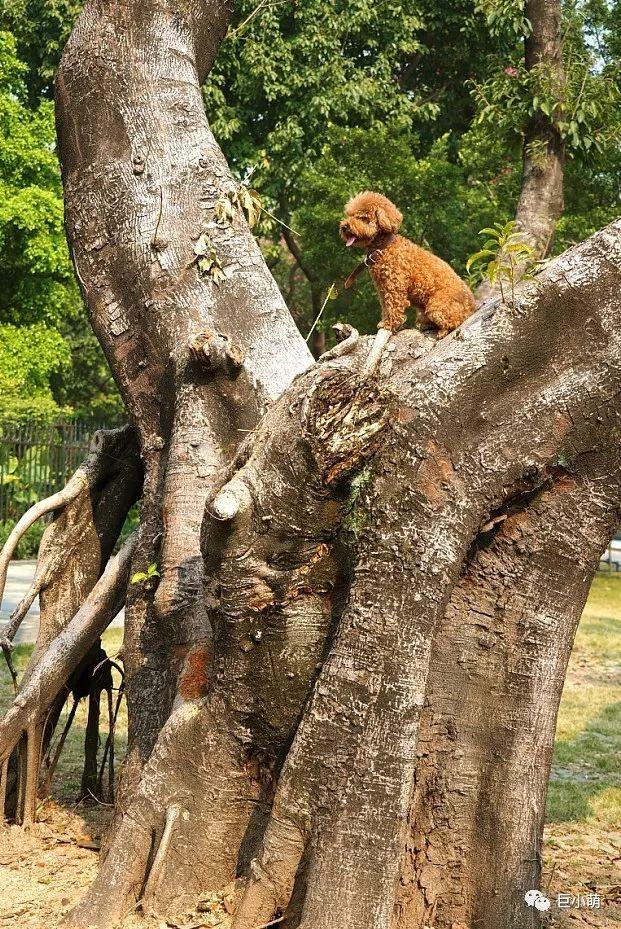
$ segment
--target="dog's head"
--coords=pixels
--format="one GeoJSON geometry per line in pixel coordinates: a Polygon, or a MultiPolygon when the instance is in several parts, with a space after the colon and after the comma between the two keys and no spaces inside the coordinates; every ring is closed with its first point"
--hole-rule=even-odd
{"type": "Polygon", "coordinates": [[[381,194],[365,191],[352,198],[345,206],[346,218],[341,221],[339,228],[340,234],[348,247],[354,246],[364,248],[368,247],[379,234],[386,233],[396,233],[404,217],[390,200],[381,194]]]}

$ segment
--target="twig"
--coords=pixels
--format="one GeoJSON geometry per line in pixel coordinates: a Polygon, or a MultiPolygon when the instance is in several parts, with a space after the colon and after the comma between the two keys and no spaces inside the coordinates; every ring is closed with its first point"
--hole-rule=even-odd
{"type": "Polygon", "coordinates": [[[322,316],[326,306],[328,302],[331,298],[336,285],[332,283],[329,288],[326,297],[322,306],[316,318],[313,323],[309,332],[305,340],[308,343],[314,331],[322,316]]]}
{"type": "Polygon", "coordinates": [[[260,210],[276,222],[281,226],[285,228],[291,232],[299,238],[301,238],[301,234],[288,225],[282,220],[273,214],[263,206],[261,204],[260,210]]]}
{"type": "Polygon", "coordinates": [[[291,0],[265,0],[260,0],[259,4],[255,8],[244,21],[235,28],[228,31],[226,38],[232,38],[237,35],[239,35],[248,24],[264,9],[277,6],[286,3],[291,2],[291,0]]]}
{"type": "Polygon", "coordinates": [[[79,663],[119,611],[125,601],[132,559],[137,537],[135,532],[128,539],[118,554],[110,559],[103,574],[73,618],[51,643],[32,670],[29,678],[0,723],[0,762],[8,757],[23,732],[30,727],[41,711],[42,702],[47,706],[52,702],[65,684],[70,673],[79,663]]]}

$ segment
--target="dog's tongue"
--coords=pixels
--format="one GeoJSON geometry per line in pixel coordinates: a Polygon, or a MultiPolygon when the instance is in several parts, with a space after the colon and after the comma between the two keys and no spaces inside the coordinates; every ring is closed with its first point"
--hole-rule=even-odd
{"type": "Polygon", "coordinates": [[[346,247],[350,247],[353,246],[356,241],[356,236],[351,235],[347,240],[346,243],[346,247]]]}

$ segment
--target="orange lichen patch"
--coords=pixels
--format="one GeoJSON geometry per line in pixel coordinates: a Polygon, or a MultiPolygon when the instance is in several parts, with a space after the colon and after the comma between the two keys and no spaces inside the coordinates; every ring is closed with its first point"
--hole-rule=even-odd
{"type": "Polygon", "coordinates": [[[573,425],[573,421],[569,414],[559,412],[553,417],[552,424],[552,432],[555,438],[560,441],[564,438],[571,429],[573,425]]]}
{"type": "Polygon", "coordinates": [[[427,455],[420,468],[418,476],[418,484],[422,492],[429,501],[434,504],[440,504],[446,501],[456,480],[456,473],[451,459],[446,450],[441,448],[435,441],[431,440],[428,444],[426,450],[427,455]]]}
{"type": "Polygon", "coordinates": [[[210,687],[210,681],[209,672],[211,668],[212,656],[210,649],[205,646],[195,646],[187,655],[181,676],[178,689],[180,696],[187,700],[198,699],[206,695],[210,687]]]}
{"type": "Polygon", "coordinates": [[[396,420],[400,423],[406,424],[412,422],[416,419],[417,412],[414,408],[410,407],[399,407],[396,412],[396,420]]]}
{"type": "Polygon", "coordinates": [[[264,581],[260,579],[255,579],[249,592],[247,604],[250,610],[259,612],[274,604],[274,593],[268,584],[264,581]]]}
{"type": "Polygon", "coordinates": [[[578,482],[574,476],[573,476],[564,469],[560,467],[550,469],[554,484],[554,491],[561,493],[567,493],[577,488],[578,482]]]}

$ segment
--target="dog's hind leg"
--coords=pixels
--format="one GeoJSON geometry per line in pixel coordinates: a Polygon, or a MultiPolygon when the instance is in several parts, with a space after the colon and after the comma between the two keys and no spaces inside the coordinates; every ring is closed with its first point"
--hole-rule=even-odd
{"type": "Polygon", "coordinates": [[[438,338],[442,338],[458,327],[472,312],[472,308],[465,303],[458,295],[439,293],[433,296],[424,308],[424,315],[438,330],[438,338]]]}

